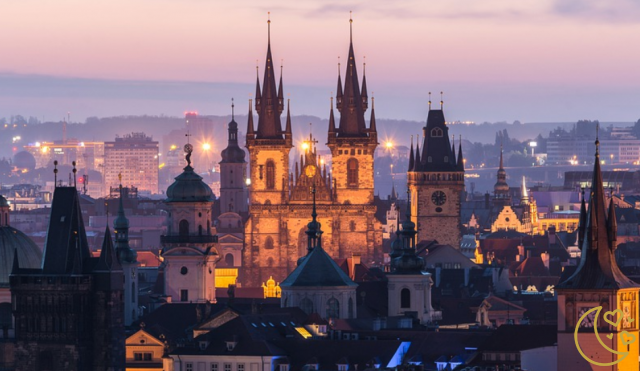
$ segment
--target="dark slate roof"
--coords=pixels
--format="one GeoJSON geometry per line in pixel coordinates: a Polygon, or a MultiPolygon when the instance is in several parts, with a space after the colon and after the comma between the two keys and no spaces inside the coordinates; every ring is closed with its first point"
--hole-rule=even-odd
{"type": "Polygon", "coordinates": [[[221,159],[220,163],[245,163],[245,151],[239,147],[237,135],[238,131],[237,127],[238,127],[237,123],[233,120],[228,125],[229,138],[228,136],[228,145],[221,153],[222,161],[221,159]]]}
{"type": "MultiPolygon", "coordinates": [[[[273,66],[273,62],[270,43],[269,39],[264,72],[262,93],[256,96],[256,110],[259,115],[256,139],[283,139],[281,120],[281,107],[275,80],[275,71],[273,66]]],[[[260,88],[258,81],[256,88],[258,93],[260,88]]],[[[282,90],[282,82],[279,89],[282,90]]]]}
{"type": "Polygon", "coordinates": [[[407,359],[420,359],[425,367],[425,370],[437,370],[435,363],[437,360],[447,362],[453,358],[462,358],[463,363],[468,362],[476,353],[467,348],[480,348],[493,333],[486,331],[440,331],[438,332],[427,332],[412,341],[411,345],[405,357],[407,359]]]}
{"type": "Polygon", "coordinates": [[[338,138],[349,137],[367,137],[367,132],[364,115],[366,109],[364,104],[359,85],[357,69],[352,41],[350,42],[349,49],[349,56],[346,65],[346,70],[342,103],[340,107],[340,118],[338,130],[338,138]]]}
{"type": "Polygon", "coordinates": [[[452,150],[452,146],[449,139],[448,128],[445,122],[444,114],[442,110],[432,110],[429,111],[426,125],[421,157],[417,166],[417,171],[458,171],[455,157],[452,150]],[[441,134],[437,136],[431,136],[436,133],[441,134]],[[431,157],[431,162],[428,161],[431,157]]]}
{"type": "Polygon", "coordinates": [[[0,287],[9,287],[9,276],[11,273],[14,256],[14,252],[17,251],[20,268],[36,269],[41,267],[42,253],[36,244],[26,235],[22,232],[10,226],[0,227],[0,287]]]}
{"type": "Polygon", "coordinates": [[[548,346],[552,346],[557,343],[557,329],[555,325],[538,325],[534,326],[526,325],[504,325],[499,327],[485,343],[481,350],[483,351],[502,352],[518,352],[524,350],[548,346]]]}
{"type": "Polygon", "coordinates": [[[71,273],[73,269],[77,272],[87,270],[83,265],[91,256],[87,240],[78,198],[78,193],[76,187],[57,187],[54,192],[48,230],[44,248],[44,260],[42,264],[44,274],[62,274],[71,273]]]}
{"type": "Polygon", "coordinates": [[[344,272],[328,254],[320,246],[315,248],[306,256],[302,260],[296,268],[280,285],[280,287],[298,287],[313,286],[317,287],[338,286],[358,286],[344,272]]]}

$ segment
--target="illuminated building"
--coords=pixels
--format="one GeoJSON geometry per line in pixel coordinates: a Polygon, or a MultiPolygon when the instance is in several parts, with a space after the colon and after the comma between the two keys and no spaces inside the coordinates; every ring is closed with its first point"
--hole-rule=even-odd
{"type": "Polygon", "coordinates": [[[134,132],[121,137],[117,136],[113,142],[105,142],[104,186],[107,188],[120,186],[119,174],[122,174],[122,184],[126,186],[135,185],[141,191],[146,191],[154,194],[158,194],[158,176],[159,160],[158,155],[159,151],[158,142],[143,133],[134,132]]]}
{"type": "Polygon", "coordinates": [[[85,169],[91,170],[102,171],[102,167],[104,163],[104,142],[86,142],[75,139],[70,139],[66,141],[42,142],[30,143],[24,146],[25,150],[32,154],[36,160],[36,168],[44,168],[48,166],[56,160],[61,164],[70,164],[76,160],[77,168],[81,171],[85,169]]]}

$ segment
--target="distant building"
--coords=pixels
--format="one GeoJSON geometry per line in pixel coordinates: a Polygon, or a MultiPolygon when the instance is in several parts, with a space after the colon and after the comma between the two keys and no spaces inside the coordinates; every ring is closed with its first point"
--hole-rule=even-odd
{"type": "Polygon", "coordinates": [[[158,194],[158,173],[159,161],[158,157],[159,149],[157,141],[153,141],[151,137],[139,132],[135,132],[121,137],[117,136],[113,142],[105,142],[105,150],[104,183],[107,190],[111,187],[116,187],[121,183],[126,186],[136,185],[140,191],[146,191],[154,194],[158,194]],[[122,174],[122,181],[119,180],[119,174],[122,174]]]}
{"type": "Polygon", "coordinates": [[[72,161],[76,161],[78,169],[81,171],[85,169],[100,171],[104,163],[104,142],[82,141],[75,139],[70,139],[65,141],[43,142],[30,143],[24,146],[25,150],[32,154],[36,161],[36,168],[45,168],[52,164],[55,159],[61,164],[66,164],[70,165],[72,161]]]}

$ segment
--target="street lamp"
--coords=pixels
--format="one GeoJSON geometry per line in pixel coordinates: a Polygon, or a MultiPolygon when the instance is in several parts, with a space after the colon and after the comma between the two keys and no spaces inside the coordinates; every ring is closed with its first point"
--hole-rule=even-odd
{"type": "Polygon", "coordinates": [[[202,148],[205,151],[207,151],[211,149],[211,145],[208,143],[203,143],[202,148]]]}
{"type": "Polygon", "coordinates": [[[537,147],[537,142],[533,141],[529,142],[529,144],[531,148],[531,156],[534,157],[534,148],[537,147]]]}

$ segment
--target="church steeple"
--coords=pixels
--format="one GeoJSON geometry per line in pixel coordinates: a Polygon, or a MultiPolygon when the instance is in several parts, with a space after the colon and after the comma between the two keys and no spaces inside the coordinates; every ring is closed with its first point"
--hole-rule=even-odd
{"type": "Polygon", "coordinates": [[[462,147],[462,140],[460,135],[459,144],[458,154],[457,163],[457,170],[460,171],[464,171],[464,161],[462,147]]]}
{"type": "MultiPolygon", "coordinates": [[[[271,22],[269,18],[268,23],[268,44],[263,81],[262,92],[256,92],[256,107],[259,117],[256,139],[283,139],[283,135],[280,115],[282,114],[284,106],[282,97],[283,93],[282,88],[282,78],[280,88],[277,89],[270,42],[270,26],[271,22]]],[[[256,86],[259,91],[259,81],[256,86]]]]}
{"type": "Polygon", "coordinates": [[[409,159],[409,164],[407,172],[408,171],[412,171],[414,170],[415,162],[414,152],[413,143],[413,134],[411,137],[411,141],[409,159]]]}
{"type": "Polygon", "coordinates": [[[355,55],[353,46],[352,29],[353,20],[350,18],[350,42],[344,84],[344,89],[341,85],[339,75],[338,100],[338,109],[340,113],[340,121],[338,131],[338,137],[367,137],[367,131],[365,123],[364,114],[367,108],[362,96],[358,78],[355,55]]]}
{"type": "Polygon", "coordinates": [[[330,110],[329,124],[328,131],[329,138],[335,137],[336,131],[336,130],[333,105],[333,97],[331,97],[330,110]]]}
{"type": "Polygon", "coordinates": [[[252,109],[252,103],[250,98],[249,103],[249,108],[247,126],[246,140],[248,141],[254,139],[255,135],[254,126],[253,114],[252,109]]]}
{"type": "Polygon", "coordinates": [[[137,252],[130,248],[129,243],[129,238],[128,234],[129,230],[129,220],[125,217],[123,201],[124,191],[122,186],[120,183],[119,192],[119,206],[117,216],[114,222],[115,239],[116,253],[121,263],[132,263],[137,261],[137,252]]]}
{"type": "MultiPolygon", "coordinates": [[[[372,97],[371,100],[372,104],[372,108],[371,112],[370,121],[369,135],[372,140],[373,141],[377,142],[377,130],[375,114],[374,97],[372,97]]],[[[363,99],[367,99],[365,98],[363,97],[363,99]]]]}
{"type": "Polygon", "coordinates": [[[580,227],[579,232],[584,231],[584,237],[580,247],[582,251],[580,264],[572,276],[557,286],[561,289],[619,289],[637,287],[639,286],[620,271],[615,259],[616,237],[615,209],[612,202],[608,211],[605,204],[605,195],[600,165],[599,146],[599,140],[596,140],[596,151],[591,192],[588,210],[581,209],[580,222],[586,219],[586,224],[584,228],[580,227]]]}

